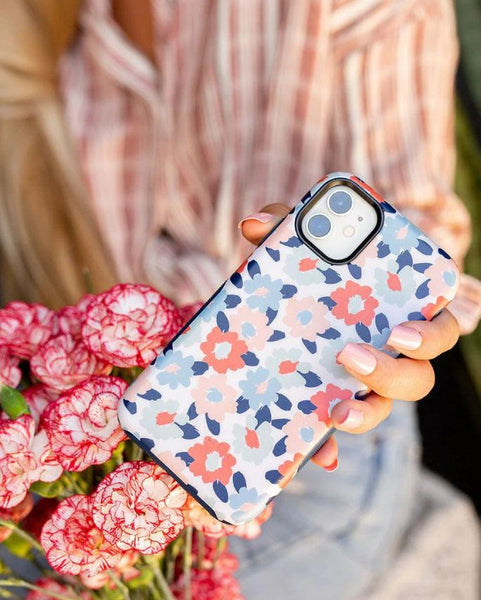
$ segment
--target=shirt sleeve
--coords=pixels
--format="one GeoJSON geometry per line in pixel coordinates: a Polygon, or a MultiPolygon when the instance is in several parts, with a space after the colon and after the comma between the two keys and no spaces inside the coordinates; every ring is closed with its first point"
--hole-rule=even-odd
{"type": "MultiPolygon", "coordinates": [[[[471,240],[471,221],[465,206],[453,190],[455,159],[454,118],[454,80],[458,56],[458,48],[453,7],[450,0],[419,0],[415,3],[406,2],[403,16],[396,15],[396,25],[385,22],[366,39],[360,36],[361,43],[355,44],[343,34],[335,45],[336,67],[332,125],[333,161],[331,168],[352,171],[371,183],[404,214],[451,254],[461,267],[471,240]]],[[[463,275],[457,303],[462,306],[462,314],[457,314],[463,330],[473,330],[480,316],[481,306],[481,282],[463,275]]]]}

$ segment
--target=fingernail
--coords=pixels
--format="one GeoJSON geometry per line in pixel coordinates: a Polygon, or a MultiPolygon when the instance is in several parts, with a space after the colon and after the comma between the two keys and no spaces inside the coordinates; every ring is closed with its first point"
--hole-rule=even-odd
{"type": "Polygon", "coordinates": [[[336,458],[335,461],[329,465],[324,467],[324,470],[328,472],[332,472],[337,470],[339,465],[338,461],[336,458]]]}
{"type": "Polygon", "coordinates": [[[353,409],[349,409],[349,410],[345,418],[340,423],[344,427],[350,429],[355,429],[361,426],[364,420],[364,416],[363,412],[353,409]]]}
{"type": "Polygon", "coordinates": [[[349,342],[337,356],[337,361],[347,367],[351,370],[362,375],[369,375],[376,369],[376,358],[371,352],[362,346],[349,342]]]}
{"type": "Polygon", "coordinates": [[[272,214],[263,212],[259,212],[250,215],[242,219],[238,224],[238,228],[241,229],[244,222],[248,220],[253,220],[264,224],[270,222],[275,217],[272,214]]]}
{"type": "Polygon", "coordinates": [[[422,337],[419,332],[412,328],[400,325],[398,325],[393,328],[389,337],[387,343],[395,348],[409,350],[416,350],[422,345],[422,337]]]}

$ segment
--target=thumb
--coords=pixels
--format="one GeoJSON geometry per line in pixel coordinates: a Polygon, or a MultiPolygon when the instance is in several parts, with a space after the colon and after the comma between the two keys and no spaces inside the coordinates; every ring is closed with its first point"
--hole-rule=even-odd
{"type": "Polygon", "coordinates": [[[273,203],[262,208],[260,212],[249,215],[244,218],[239,222],[238,226],[245,238],[252,243],[257,245],[291,210],[288,206],[278,203],[273,203]]]}

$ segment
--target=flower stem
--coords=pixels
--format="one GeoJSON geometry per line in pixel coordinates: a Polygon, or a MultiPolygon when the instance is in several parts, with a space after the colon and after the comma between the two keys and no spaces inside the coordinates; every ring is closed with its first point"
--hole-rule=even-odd
{"type": "Polygon", "coordinates": [[[201,531],[197,531],[196,534],[198,543],[197,566],[198,569],[202,569],[202,564],[204,559],[205,549],[205,539],[204,535],[201,531]]]}
{"type": "Polygon", "coordinates": [[[20,537],[27,541],[33,547],[39,551],[44,555],[44,550],[40,543],[32,536],[22,529],[16,524],[10,521],[5,521],[7,520],[0,519],[0,527],[5,527],[16,533],[20,537]]]}
{"type": "Polygon", "coordinates": [[[76,595],[72,596],[73,595],[66,596],[62,594],[48,590],[19,578],[10,578],[6,579],[0,579],[0,587],[21,587],[36,591],[44,596],[51,597],[57,600],[81,600],[79,596],[72,591],[76,595]]]}
{"type": "Polygon", "coordinates": [[[153,565],[153,569],[155,578],[163,594],[164,600],[175,600],[172,594],[169,586],[166,579],[158,565],[153,565]]]}
{"type": "Polygon", "coordinates": [[[185,543],[183,551],[184,552],[183,563],[184,587],[184,594],[185,600],[192,600],[191,591],[191,576],[192,554],[192,543],[193,527],[190,526],[185,529],[185,543]]]}
{"type": "Polygon", "coordinates": [[[86,495],[85,494],[85,490],[81,488],[77,482],[72,477],[70,472],[66,471],[63,472],[63,477],[68,481],[74,492],[78,494],[86,495]]]}
{"type": "Polygon", "coordinates": [[[121,580],[121,579],[114,574],[113,571],[109,571],[109,575],[113,582],[116,586],[121,592],[124,599],[125,600],[130,600],[130,592],[128,588],[121,580]]]}
{"type": "Polygon", "coordinates": [[[143,450],[136,444],[134,444],[134,446],[132,450],[132,461],[134,461],[141,460],[143,457],[143,450]]]}

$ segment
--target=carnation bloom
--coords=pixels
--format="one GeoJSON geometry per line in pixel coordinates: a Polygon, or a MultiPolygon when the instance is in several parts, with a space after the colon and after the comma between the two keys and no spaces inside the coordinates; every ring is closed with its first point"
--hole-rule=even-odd
{"type": "Polygon", "coordinates": [[[101,358],[119,367],[146,366],[157,356],[159,350],[181,327],[183,320],[174,303],[148,285],[118,284],[106,292],[95,297],[89,304],[85,322],[82,328],[82,336],[91,351],[101,358]]]}
{"type": "Polygon", "coordinates": [[[87,294],[75,305],[64,306],[56,312],[53,327],[55,335],[63,333],[68,333],[76,339],[81,339],[81,332],[82,326],[85,321],[87,308],[94,296],[93,294],[87,294]]]}
{"type": "Polygon", "coordinates": [[[0,310],[0,345],[6,345],[14,356],[25,359],[30,359],[36,352],[38,348],[48,340],[52,333],[53,323],[55,312],[39,304],[27,304],[23,302],[15,301],[7,304],[4,308],[0,310]]]}
{"type": "Polygon", "coordinates": [[[34,436],[35,425],[32,416],[24,415],[15,420],[0,420],[0,508],[10,509],[23,501],[31,484],[34,480],[33,474],[38,466],[36,459],[30,447],[34,436]]]}
{"type": "Polygon", "coordinates": [[[102,533],[96,526],[92,518],[93,496],[73,495],[62,501],[42,529],[40,541],[45,551],[48,562],[58,572],[67,575],[75,575],[84,574],[90,577],[115,566],[120,561],[122,554],[116,547],[106,541],[102,533]]]}
{"type": "Polygon", "coordinates": [[[59,397],[59,392],[50,388],[43,384],[36,384],[22,392],[29,407],[31,414],[34,419],[37,426],[44,411],[48,405],[59,397]]]}
{"type": "Polygon", "coordinates": [[[23,415],[15,420],[4,419],[0,421],[0,508],[10,508],[20,503],[24,498],[31,484],[39,480],[48,482],[54,481],[60,477],[62,469],[56,460],[45,432],[41,429],[35,436],[35,423],[33,417],[29,415],[23,415]]]}
{"type": "Polygon", "coordinates": [[[42,425],[46,431],[52,447],[64,469],[70,471],[82,471],[92,465],[101,464],[111,457],[113,451],[126,436],[119,425],[117,415],[117,405],[128,385],[123,379],[109,376],[97,376],[69,390],[48,406],[42,416],[42,425]]]}
{"type": "MultiPolygon", "coordinates": [[[[115,575],[127,582],[136,577],[140,574],[140,570],[134,567],[139,557],[139,552],[131,550],[124,553],[122,557],[115,567],[112,570],[115,575]]],[[[82,584],[91,589],[99,589],[105,585],[109,585],[112,590],[116,585],[112,580],[108,571],[105,571],[93,576],[89,576],[84,573],[79,574],[82,584]]]]}
{"type": "Polygon", "coordinates": [[[204,536],[201,541],[198,535],[194,532],[192,544],[192,553],[195,558],[197,568],[208,569],[212,569],[215,565],[216,570],[220,570],[228,572],[234,572],[239,567],[239,561],[236,555],[230,553],[227,538],[223,543],[219,544],[216,538],[204,536]]]}
{"type": "MultiPolygon", "coordinates": [[[[231,572],[216,569],[210,570],[203,570],[193,569],[191,573],[191,596],[192,600],[245,600],[240,590],[240,585],[231,572]]],[[[184,578],[182,574],[172,587],[172,591],[175,598],[182,600],[186,600],[184,578]]]]}
{"type": "Polygon", "coordinates": [[[91,353],[83,341],[74,339],[70,334],[62,334],[48,340],[31,359],[30,364],[33,375],[42,382],[50,387],[60,391],[64,391],[69,389],[94,375],[106,375],[110,373],[112,368],[110,364],[91,353]]]}
{"type": "MultiPolygon", "coordinates": [[[[42,578],[35,582],[35,585],[45,590],[45,594],[36,590],[30,590],[24,600],[50,600],[54,597],[49,592],[60,594],[67,598],[71,598],[75,600],[78,596],[72,588],[66,585],[60,583],[52,579],[42,578]]],[[[86,591],[81,591],[80,596],[81,600],[91,600],[92,596],[86,591]]]]}
{"type": "Polygon", "coordinates": [[[10,354],[10,352],[7,346],[0,346],[0,388],[2,384],[14,388],[19,384],[21,377],[21,372],[18,367],[19,359],[10,354]]]}
{"type": "Polygon", "coordinates": [[[208,537],[217,539],[232,534],[235,530],[235,526],[224,523],[216,519],[192,497],[189,495],[187,503],[184,508],[185,524],[187,526],[192,526],[197,530],[203,533],[208,537]]]}
{"type": "Polygon", "coordinates": [[[186,492],[179,486],[175,480],[158,466],[152,463],[139,461],[123,463],[100,483],[97,489],[93,505],[93,519],[107,540],[123,550],[135,549],[146,555],[159,553],[173,540],[177,537],[184,526],[184,518],[182,510],[187,498],[186,492]]]}
{"type": "MultiPolygon", "coordinates": [[[[18,523],[29,514],[33,507],[33,498],[31,494],[27,494],[25,498],[17,505],[9,509],[5,510],[0,509],[0,519],[13,522],[14,523],[18,523]]],[[[5,527],[0,527],[0,543],[6,540],[12,532],[11,528],[5,527]]]]}

